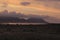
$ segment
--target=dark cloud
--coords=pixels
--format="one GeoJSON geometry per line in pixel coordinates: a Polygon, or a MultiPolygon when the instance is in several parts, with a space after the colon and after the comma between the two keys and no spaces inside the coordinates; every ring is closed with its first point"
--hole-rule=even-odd
{"type": "Polygon", "coordinates": [[[30,2],[21,2],[20,4],[25,6],[30,5],[30,2]]]}

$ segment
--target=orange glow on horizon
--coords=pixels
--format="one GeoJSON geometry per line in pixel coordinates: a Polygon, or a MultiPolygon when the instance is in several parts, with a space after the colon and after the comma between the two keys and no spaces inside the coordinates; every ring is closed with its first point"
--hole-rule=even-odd
{"type": "MultiPolygon", "coordinates": [[[[28,9],[30,12],[32,9],[39,12],[39,11],[42,11],[42,12],[48,12],[48,13],[60,13],[60,9],[54,8],[53,7],[46,7],[44,5],[42,5],[43,3],[38,5],[37,4],[34,4],[33,0],[30,0],[31,4],[27,6],[24,6],[19,3],[26,1],[28,2],[29,0],[0,0],[0,2],[2,2],[0,3],[1,4],[1,3],[4,3],[4,2],[8,4],[6,8],[4,8],[4,9],[8,9],[8,11],[17,11],[18,12],[22,11],[22,10],[25,10],[28,9]]],[[[0,5],[1,6],[1,5],[0,5]]],[[[1,9],[1,8],[0,9],[1,9]]],[[[2,8],[3,9],[3,8],[2,8]]],[[[23,12],[24,12],[24,11],[23,12]]],[[[28,12],[28,11],[27,11],[28,12]]],[[[28,14],[28,13],[27,13],[28,14]]]]}

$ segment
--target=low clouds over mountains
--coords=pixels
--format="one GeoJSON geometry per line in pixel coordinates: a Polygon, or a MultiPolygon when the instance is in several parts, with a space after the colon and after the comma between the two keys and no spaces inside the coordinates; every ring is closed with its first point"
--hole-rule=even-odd
{"type": "Polygon", "coordinates": [[[2,12],[0,12],[0,22],[23,22],[36,23],[48,23],[46,22],[51,23],[60,23],[60,19],[57,18],[52,16],[42,15],[35,15],[29,14],[31,15],[26,15],[22,13],[16,13],[14,10],[13,12],[9,12],[6,10],[2,12]]]}
{"type": "Polygon", "coordinates": [[[15,22],[22,23],[47,23],[42,19],[40,18],[42,17],[35,15],[28,15],[30,16],[19,13],[13,12],[9,12],[6,10],[2,12],[0,12],[0,23],[8,22],[12,22],[17,23],[15,22]]]}

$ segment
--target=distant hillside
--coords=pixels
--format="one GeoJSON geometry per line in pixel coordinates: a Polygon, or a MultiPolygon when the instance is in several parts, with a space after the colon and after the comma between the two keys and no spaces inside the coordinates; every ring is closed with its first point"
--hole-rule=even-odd
{"type": "Polygon", "coordinates": [[[43,18],[42,20],[40,16],[34,15],[26,15],[19,13],[13,12],[9,12],[6,10],[0,13],[0,23],[9,22],[13,22],[17,23],[15,22],[22,23],[48,23],[43,20],[43,18]]]}
{"type": "Polygon", "coordinates": [[[43,19],[39,18],[30,18],[26,20],[27,19],[21,18],[21,19],[17,17],[0,17],[0,23],[10,22],[14,23],[12,22],[17,23],[46,23],[43,19]]]}
{"type": "Polygon", "coordinates": [[[45,20],[46,22],[51,23],[55,23],[53,24],[57,23],[60,23],[60,19],[52,16],[43,16],[45,15],[41,16],[41,18],[45,20]]]}

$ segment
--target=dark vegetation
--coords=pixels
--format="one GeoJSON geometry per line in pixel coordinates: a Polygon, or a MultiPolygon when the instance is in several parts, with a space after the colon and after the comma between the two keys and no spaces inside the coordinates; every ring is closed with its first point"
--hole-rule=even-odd
{"type": "Polygon", "coordinates": [[[53,24],[52,26],[52,24],[44,25],[38,25],[40,26],[36,25],[21,25],[15,24],[17,25],[11,25],[7,24],[7,25],[0,24],[0,40],[59,40],[60,38],[60,25],[53,24]]]}

